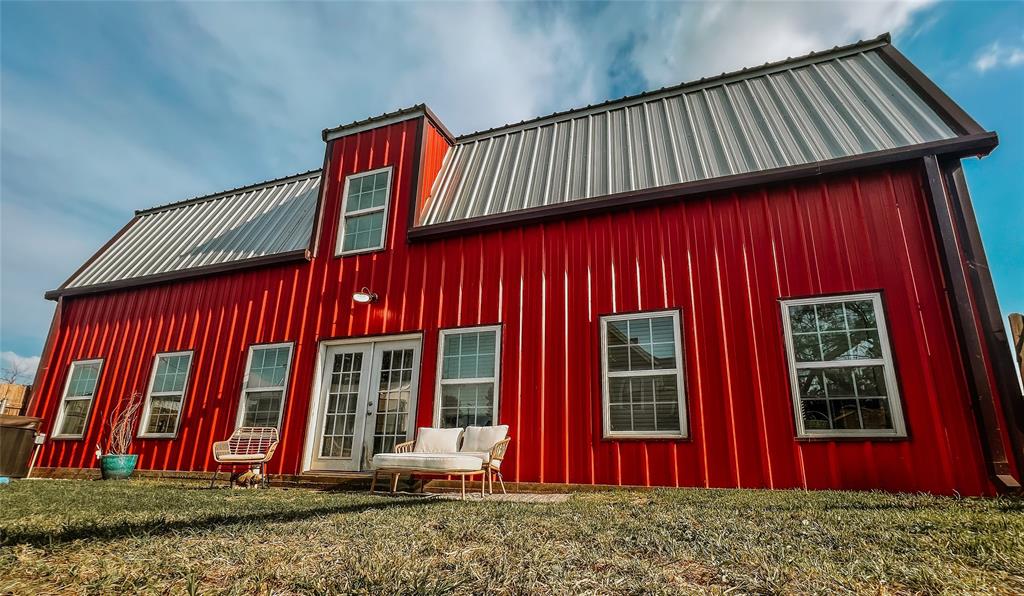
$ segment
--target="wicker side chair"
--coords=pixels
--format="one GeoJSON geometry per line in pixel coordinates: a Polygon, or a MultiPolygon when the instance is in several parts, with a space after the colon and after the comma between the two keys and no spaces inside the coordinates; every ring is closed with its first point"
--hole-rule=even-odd
{"type": "Polygon", "coordinates": [[[244,466],[250,469],[254,467],[258,468],[262,486],[266,487],[269,483],[263,465],[270,461],[279,443],[279,435],[276,427],[240,427],[233,432],[229,439],[213,443],[213,456],[218,465],[211,479],[210,489],[214,486],[217,476],[224,465],[233,471],[228,485],[234,482],[238,475],[233,469],[237,466],[244,466]]]}
{"type": "Polygon", "coordinates": [[[504,439],[493,446],[490,451],[489,458],[485,461],[484,465],[486,472],[486,479],[488,486],[488,492],[493,494],[493,479],[496,475],[499,481],[502,493],[507,495],[503,480],[500,467],[512,438],[509,436],[504,439]]]}

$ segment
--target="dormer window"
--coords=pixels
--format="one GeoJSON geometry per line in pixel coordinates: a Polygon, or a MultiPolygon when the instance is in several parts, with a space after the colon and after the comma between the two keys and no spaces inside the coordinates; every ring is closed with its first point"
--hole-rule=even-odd
{"type": "Polygon", "coordinates": [[[342,208],[335,254],[339,256],[369,252],[382,249],[385,243],[392,168],[388,167],[352,175],[346,178],[343,194],[342,208]]]}

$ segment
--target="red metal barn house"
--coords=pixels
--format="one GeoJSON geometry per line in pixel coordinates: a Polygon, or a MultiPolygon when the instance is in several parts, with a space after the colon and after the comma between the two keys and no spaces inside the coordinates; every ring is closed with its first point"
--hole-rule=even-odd
{"type": "Polygon", "coordinates": [[[211,445],[242,425],[278,425],[283,440],[268,472],[287,476],[364,471],[370,456],[408,438],[420,426],[510,425],[513,438],[505,479],[527,483],[665,486],[869,489],[986,495],[1018,485],[1022,449],[1021,398],[959,159],[988,154],[998,142],[882,38],[458,137],[422,105],[327,130],[323,169],[143,210],[62,285],[46,295],[58,303],[37,381],[34,408],[50,437],[37,460],[44,474],[95,467],[93,450],[118,400],[136,391],[147,396],[135,446],[141,470],[211,471],[211,445]]]}

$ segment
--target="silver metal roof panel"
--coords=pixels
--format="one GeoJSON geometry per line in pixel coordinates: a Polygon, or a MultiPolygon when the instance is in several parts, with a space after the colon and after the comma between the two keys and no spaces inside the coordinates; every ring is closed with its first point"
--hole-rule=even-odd
{"type": "Polygon", "coordinates": [[[135,219],[87,265],[64,285],[62,289],[82,288],[162,275],[274,256],[308,248],[320,185],[320,170],[137,212],[135,219]]]}
{"type": "Polygon", "coordinates": [[[882,57],[879,50],[888,40],[869,43],[643,95],[466,136],[451,147],[416,226],[428,226],[700,180],[800,165],[953,138],[958,134],[882,57]]]}

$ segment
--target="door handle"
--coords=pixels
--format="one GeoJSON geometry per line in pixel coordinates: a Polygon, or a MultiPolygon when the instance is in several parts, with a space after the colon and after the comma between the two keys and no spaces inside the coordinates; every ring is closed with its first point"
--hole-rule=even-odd
{"type": "Polygon", "coordinates": [[[367,404],[367,408],[366,415],[372,415],[374,411],[374,403],[372,402],[368,402],[367,404]]]}

